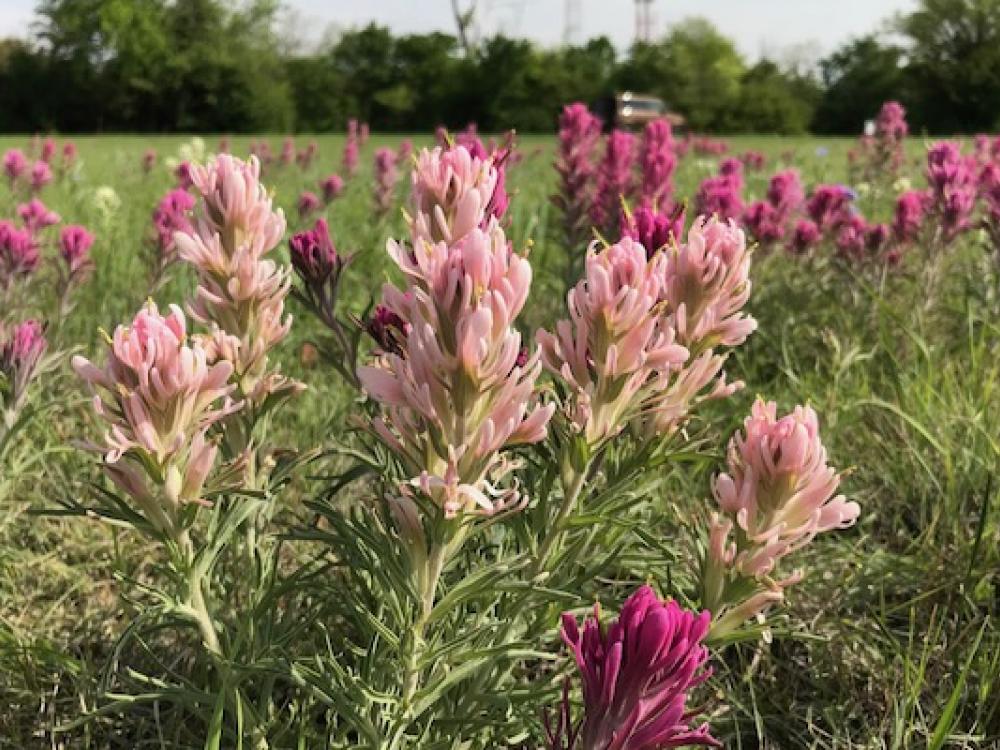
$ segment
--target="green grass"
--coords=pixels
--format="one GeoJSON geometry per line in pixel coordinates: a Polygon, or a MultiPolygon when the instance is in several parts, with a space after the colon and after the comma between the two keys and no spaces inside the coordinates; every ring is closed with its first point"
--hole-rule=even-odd
{"type": "MultiPolygon", "coordinates": [[[[807,578],[789,592],[787,609],[771,619],[768,638],[730,648],[719,656],[708,696],[719,700],[712,724],[733,748],[987,748],[1000,746],[1000,337],[1000,282],[981,239],[972,233],[943,259],[944,286],[928,306],[919,252],[883,280],[852,274],[828,262],[806,263],[778,252],[755,259],[751,311],[761,326],[729,369],[748,384],[746,390],[718,409],[721,441],[739,423],[756,393],[775,400],[783,410],[808,401],[819,411],[831,462],[849,471],[844,490],[862,504],[862,519],[852,531],[827,534],[798,556],[807,578]]],[[[143,580],[152,557],[140,540],[83,519],[36,515],[66,498],[86,498],[97,468],[74,444],[98,433],[83,392],[64,363],[41,381],[35,405],[43,411],[19,437],[8,476],[0,476],[0,748],[184,747],[182,715],[143,716],[143,745],[127,729],[136,719],[110,718],[58,731],[98,704],[117,654],[112,650],[136,605],[123,599],[122,576],[143,580]]],[[[146,178],[137,167],[143,150],[153,146],[164,158],[185,139],[117,136],[76,139],[82,162],[76,179],[46,188],[42,198],[68,222],[85,224],[97,233],[95,278],[78,296],[75,312],[52,336],[54,350],[97,352],[99,332],[129,318],[149,293],[146,240],[151,210],[172,182],[163,165],[146,178]],[[93,191],[111,185],[121,198],[121,209],[104,218],[93,204],[93,191]]],[[[519,144],[525,160],[512,169],[511,237],[518,248],[530,243],[536,281],[525,330],[549,323],[562,311],[565,252],[556,235],[550,138],[526,137],[519,144]]],[[[371,214],[370,165],[373,148],[400,140],[375,136],[362,153],[362,172],[327,212],[338,249],[360,253],[344,288],[348,305],[358,313],[389,273],[384,253],[385,238],[403,234],[399,215],[380,221],[371,214]]],[[[306,382],[310,390],[281,416],[279,438],[299,447],[330,446],[353,405],[332,370],[305,366],[298,355],[303,343],[321,335],[319,325],[291,302],[297,321],[282,350],[283,369],[306,382]]],[[[748,194],[758,197],[775,166],[788,160],[800,168],[807,183],[845,181],[848,140],[733,138],[732,150],[761,149],[770,157],[767,171],[749,175],[748,194]]],[[[305,176],[297,167],[271,171],[266,177],[295,230],[297,194],[339,165],[342,138],[318,135],[319,160],[305,176]]],[[[687,508],[705,507],[710,472],[699,470],[673,475],[670,491],[687,508]]],[[[679,194],[689,196],[716,161],[690,155],[678,172],[679,194]]],[[[286,494],[288,519],[299,517],[318,484],[301,477],[286,494]]],[[[18,311],[0,311],[0,319],[23,314],[50,316],[43,278],[18,311]]],[[[192,280],[181,272],[154,295],[161,305],[184,298],[192,280]]],[[[890,199],[865,198],[865,213],[886,220],[891,214],[890,199]]],[[[0,217],[14,215],[9,193],[1,189],[0,217]]],[[[233,152],[244,153],[249,139],[233,138],[233,152]]],[[[2,138],[0,151],[25,140],[2,138]]],[[[919,161],[923,145],[914,142],[910,155],[919,161]]],[[[913,181],[920,182],[919,167],[909,165],[913,181]]]]}

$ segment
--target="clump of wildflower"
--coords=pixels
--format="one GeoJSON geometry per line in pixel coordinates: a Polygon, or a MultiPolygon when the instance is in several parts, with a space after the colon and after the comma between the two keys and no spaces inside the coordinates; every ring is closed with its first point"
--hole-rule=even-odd
{"type": "Polygon", "coordinates": [[[812,408],[798,406],[789,414],[778,419],[776,405],[757,399],[742,431],[733,437],[729,446],[727,472],[716,476],[712,490],[720,511],[713,516],[703,579],[703,604],[714,614],[713,636],[721,635],[739,626],[743,621],[783,598],[783,590],[802,579],[801,571],[779,580],[775,576],[779,561],[805,546],[819,533],[851,526],[861,512],[858,504],[835,494],[841,478],[827,463],[827,454],[819,435],[819,422],[812,408]],[[748,595],[746,582],[753,584],[748,595]]]}
{"type": "Polygon", "coordinates": [[[743,202],[741,194],[742,186],[742,178],[732,174],[722,174],[707,178],[700,183],[695,199],[695,212],[700,215],[715,216],[721,219],[739,219],[743,212],[743,202]]]}
{"type": "Polygon", "coordinates": [[[40,153],[40,160],[51,165],[54,156],[56,151],[56,144],[53,138],[48,137],[43,141],[40,153]]]}
{"type": "Polygon", "coordinates": [[[569,249],[576,248],[588,233],[588,224],[593,196],[593,179],[594,173],[593,154],[601,132],[600,121],[581,102],[565,106],[559,118],[558,149],[555,167],[560,179],[559,192],[552,199],[562,212],[565,241],[569,249]]]}
{"type": "Polygon", "coordinates": [[[357,127],[357,120],[351,119],[348,123],[348,130],[342,156],[342,172],[349,177],[354,176],[357,170],[359,158],[359,147],[357,127]]]}
{"type": "Polygon", "coordinates": [[[804,254],[817,245],[818,245],[822,238],[822,234],[817,224],[809,219],[800,219],[796,223],[788,245],[789,250],[797,254],[804,254]]]}
{"type": "Polygon", "coordinates": [[[175,306],[163,317],[151,301],[135,318],[130,326],[118,326],[108,342],[106,363],[100,368],[79,355],[72,359],[73,370],[94,390],[94,409],[109,427],[102,442],[90,447],[103,454],[103,468],[110,478],[133,499],[153,529],[175,540],[190,523],[189,504],[203,502],[202,487],[215,462],[217,448],[207,435],[211,426],[240,407],[229,398],[234,386],[227,385],[233,366],[226,360],[211,363],[200,341],[188,338],[184,314],[175,306]]]}
{"type": "Polygon", "coordinates": [[[607,138],[605,152],[599,165],[596,177],[596,191],[590,214],[593,225],[602,230],[608,230],[619,215],[619,207],[623,198],[628,196],[632,180],[632,171],[635,154],[635,137],[626,131],[614,130],[607,138]]]}
{"type": "Polygon", "coordinates": [[[67,141],[63,146],[61,155],[60,170],[60,177],[64,176],[70,172],[76,163],[78,154],[76,145],[71,141],[67,141]]]}
{"type": "Polygon", "coordinates": [[[843,221],[847,219],[851,212],[852,194],[844,186],[836,185],[821,184],[816,186],[806,204],[806,211],[810,218],[822,232],[831,232],[837,229],[843,221]]]}
{"type": "Polygon", "coordinates": [[[414,148],[412,140],[408,138],[401,140],[396,152],[396,160],[397,166],[405,165],[410,159],[414,152],[414,148]]]}
{"type": "Polygon", "coordinates": [[[90,264],[89,252],[95,240],[94,235],[88,231],[85,227],[77,225],[69,225],[62,228],[59,240],[60,255],[66,264],[71,274],[76,274],[86,269],[90,264]]]}
{"type": "Polygon", "coordinates": [[[667,748],[697,746],[720,747],[721,743],[711,736],[708,725],[691,726],[696,713],[687,707],[690,692],[711,676],[708,650],[702,643],[709,630],[711,615],[707,610],[698,614],[682,609],[674,600],[662,601],[649,586],[642,586],[626,600],[618,618],[607,624],[602,623],[600,607],[595,605],[594,615],[584,621],[582,633],[575,617],[568,613],[563,615],[562,639],[573,652],[582,685],[583,699],[583,723],[574,731],[565,725],[562,730],[571,736],[567,744],[549,728],[550,747],[589,750],[661,750],[667,748]]]}
{"type": "Polygon", "coordinates": [[[295,159],[299,167],[303,170],[308,170],[318,154],[318,144],[312,139],[304,149],[298,152],[295,159]]]}
{"type": "Polygon", "coordinates": [[[190,213],[195,203],[194,197],[188,192],[179,188],[175,188],[167,193],[159,202],[153,212],[152,219],[156,245],[158,252],[158,266],[161,270],[165,268],[176,260],[176,246],[174,240],[175,234],[179,232],[189,233],[193,230],[190,219],[190,213]]]}
{"type": "Polygon", "coordinates": [[[926,175],[930,190],[930,203],[931,211],[936,219],[943,239],[948,243],[971,226],[970,217],[975,206],[976,194],[976,180],[974,168],[969,159],[963,156],[958,145],[953,142],[946,141],[935,144],[928,150],[926,175]]]}

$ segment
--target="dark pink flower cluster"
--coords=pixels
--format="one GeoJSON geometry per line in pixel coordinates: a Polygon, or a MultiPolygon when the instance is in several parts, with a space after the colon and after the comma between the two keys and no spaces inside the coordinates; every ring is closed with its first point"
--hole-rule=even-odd
{"type": "Polygon", "coordinates": [[[342,172],[349,178],[354,176],[358,167],[360,149],[358,121],[352,118],[348,121],[347,130],[347,135],[342,156],[342,172]]]}
{"type": "Polygon", "coordinates": [[[344,188],[344,181],[338,174],[332,174],[320,181],[319,185],[322,195],[324,203],[328,205],[342,193],[344,188]]]}
{"type": "Polygon", "coordinates": [[[679,204],[668,210],[654,210],[648,203],[642,203],[631,213],[623,211],[621,219],[621,238],[628,238],[640,243],[646,251],[647,257],[651,257],[656,252],[662,248],[672,246],[682,239],[685,221],[685,212],[683,204],[679,204]]]}
{"type": "Polygon", "coordinates": [[[380,148],[375,151],[374,163],[375,179],[374,194],[376,210],[379,214],[384,215],[388,214],[392,207],[395,188],[398,179],[397,160],[396,153],[390,148],[380,148]]]}
{"type": "Polygon", "coordinates": [[[595,195],[590,214],[593,225],[602,230],[608,230],[619,215],[619,209],[622,199],[628,196],[632,180],[632,171],[635,158],[635,138],[631,133],[615,129],[607,136],[605,152],[597,171],[595,195]]]}
{"type": "Polygon", "coordinates": [[[60,233],[59,244],[60,255],[66,264],[70,275],[76,275],[87,270],[90,265],[90,259],[89,254],[95,240],[95,236],[84,227],[79,225],[69,225],[62,228],[60,233]]]}
{"type": "Polygon", "coordinates": [[[300,195],[297,204],[297,210],[301,219],[307,218],[313,214],[321,208],[322,204],[319,197],[313,191],[303,191],[300,195]]]}
{"type": "Polygon", "coordinates": [[[971,215],[975,206],[977,189],[974,158],[963,156],[957,142],[944,141],[935,144],[928,150],[926,176],[929,187],[931,210],[937,221],[943,239],[949,242],[971,226],[971,215]]]}
{"type": "Polygon", "coordinates": [[[792,221],[801,211],[804,201],[804,192],[797,170],[790,169],[774,174],[770,180],[765,200],[752,203],[744,213],[743,220],[750,234],[762,245],[772,244],[784,238],[792,221]]]}
{"type": "Polygon", "coordinates": [[[660,207],[671,199],[674,188],[672,180],[677,162],[670,122],[662,118],[650,122],[645,128],[642,141],[640,155],[641,182],[640,187],[640,199],[654,208],[660,207]]]}
{"type": "Polygon", "coordinates": [[[748,150],[739,157],[744,166],[749,170],[758,171],[765,169],[767,161],[765,154],[757,150],[748,150]]]}
{"type": "Polygon", "coordinates": [[[159,253],[159,262],[161,267],[165,267],[176,258],[176,250],[173,236],[178,232],[189,233],[193,232],[190,216],[195,204],[195,200],[191,194],[180,188],[175,188],[166,194],[160,201],[154,211],[152,217],[156,245],[159,253]]]}
{"type": "Polygon", "coordinates": [[[12,222],[0,220],[0,289],[7,289],[17,278],[29,275],[35,270],[39,261],[39,248],[36,239],[29,230],[17,228],[12,222]]]}
{"type": "Polygon", "coordinates": [[[696,614],[683,609],[674,601],[662,601],[649,586],[642,586],[624,602],[619,618],[606,625],[601,623],[599,606],[580,630],[575,616],[563,614],[562,638],[574,654],[583,689],[584,710],[582,724],[575,729],[565,725],[556,730],[548,726],[550,747],[567,747],[560,732],[573,736],[568,747],[584,750],[660,750],[693,745],[719,747],[720,743],[711,736],[708,724],[692,727],[696,712],[687,708],[688,693],[710,677],[709,654],[702,641],[708,632],[712,616],[707,611],[696,614]]]}
{"type": "Polygon", "coordinates": [[[8,428],[26,399],[28,386],[35,376],[47,347],[43,325],[35,320],[27,320],[10,328],[8,332],[0,322],[0,406],[3,410],[0,414],[0,430],[6,421],[8,428]]]}
{"type": "Polygon", "coordinates": [[[743,166],[739,159],[729,158],[720,163],[719,174],[702,180],[695,197],[695,213],[701,215],[715,215],[723,219],[741,219],[744,208],[742,195],[743,185],[743,166]]]}
{"type": "Polygon", "coordinates": [[[582,103],[565,105],[559,120],[558,147],[555,168],[560,178],[559,193],[553,197],[553,202],[562,210],[564,231],[567,247],[575,249],[586,236],[592,196],[592,181],[594,174],[593,154],[601,132],[601,121],[582,103]]]}

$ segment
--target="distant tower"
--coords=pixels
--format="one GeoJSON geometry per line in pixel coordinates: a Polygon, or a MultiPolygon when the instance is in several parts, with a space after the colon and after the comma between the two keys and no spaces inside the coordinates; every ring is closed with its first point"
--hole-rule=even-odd
{"type": "Polygon", "coordinates": [[[564,21],[563,40],[563,44],[569,46],[579,41],[579,37],[581,25],[582,5],[582,0],[565,0],[564,21]]]}
{"type": "Polygon", "coordinates": [[[653,35],[653,17],[652,10],[653,0],[635,0],[635,40],[638,42],[648,42],[652,41],[653,35]]]}

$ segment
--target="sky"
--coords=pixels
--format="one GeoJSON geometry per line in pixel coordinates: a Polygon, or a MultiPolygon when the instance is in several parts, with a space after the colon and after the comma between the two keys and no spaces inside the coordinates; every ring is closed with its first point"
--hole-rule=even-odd
{"type": "MultiPolygon", "coordinates": [[[[657,36],[685,17],[699,15],[708,18],[724,33],[735,40],[740,50],[752,60],[763,55],[775,57],[792,50],[807,57],[817,58],[830,52],[847,39],[876,29],[888,16],[914,8],[916,0],[723,0],[650,0],[654,31],[657,36]]],[[[634,0],[478,0],[480,31],[486,33],[500,31],[510,35],[527,37],[546,45],[558,44],[564,37],[566,7],[576,6],[579,21],[575,38],[578,42],[604,33],[623,51],[635,36],[634,0]]],[[[454,31],[450,0],[282,0],[291,11],[287,27],[306,40],[316,41],[327,28],[362,26],[373,20],[401,33],[439,30],[454,31]]],[[[0,0],[0,36],[25,36],[32,18],[36,0],[0,0]]],[[[464,8],[473,0],[458,0],[464,8]]]]}

